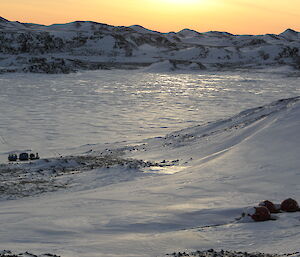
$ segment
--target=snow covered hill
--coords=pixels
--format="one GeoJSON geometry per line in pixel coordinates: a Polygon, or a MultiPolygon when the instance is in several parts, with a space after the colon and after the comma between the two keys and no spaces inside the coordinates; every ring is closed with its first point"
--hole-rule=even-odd
{"type": "MultiPolygon", "coordinates": [[[[298,253],[292,256],[299,256],[299,234],[300,212],[277,214],[277,220],[257,223],[246,220],[236,220],[247,207],[256,205],[261,201],[267,199],[277,203],[289,197],[300,200],[299,172],[300,132],[300,97],[278,100],[267,105],[243,111],[233,117],[189,128],[160,137],[145,140],[132,146],[114,144],[86,146],[82,151],[82,155],[43,160],[33,163],[1,165],[2,197],[0,212],[0,246],[15,252],[33,252],[37,254],[48,252],[66,257],[121,256],[163,256],[168,253],[209,249],[274,253],[281,254],[298,253]],[[7,201],[11,189],[20,194],[13,194],[15,200],[7,201]]],[[[199,256],[196,251],[192,256],[199,256]]]]}
{"type": "Polygon", "coordinates": [[[298,69],[300,64],[299,52],[300,42],[300,33],[289,29],[278,35],[271,34],[263,35],[233,35],[229,33],[212,31],[205,33],[201,33],[187,29],[177,32],[163,33],[152,31],[137,25],[126,27],[121,26],[117,27],[89,21],[78,21],[65,24],[56,24],[48,26],[10,21],[0,17],[0,72],[17,72],[15,71],[50,73],[67,73],[82,69],[103,69],[120,68],[129,69],[156,64],[150,70],[158,72],[163,65],[163,70],[190,69],[194,70],[209,69],[219,69],[251,67],[259,67],[268,65],[290,65],[298,69]]]}

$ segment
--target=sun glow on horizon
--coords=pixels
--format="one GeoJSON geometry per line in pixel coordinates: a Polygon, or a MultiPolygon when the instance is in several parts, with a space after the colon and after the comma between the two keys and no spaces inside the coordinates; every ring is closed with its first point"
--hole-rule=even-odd
{"type": "Polygon", "coordinates": [[[162,32],[179,31],[185,28],[192,29],[201,32],[211,31],[212,30],[229,32],[235,34],[253,34],[280,33],[288,28],[300,31],[299,19],[300,17],[300,0],[273,0],[271,5],[269,0],[261,0],[257,1],[249,0],[112,0],[108,1],[102,0],[48,0],[44,1],[36,0],[11,0],[1,3],[1,16],[9,20],[31,23],[36,23],[48,25],[55,23],[65,23],[80,20],[88,20],[118,26],[128,26],[137,24],[149,29],[162,32]]]}
{"type": "Polygon", "coordinates": [[[203,0],[165,0],[161,2],[165,2],[164,1],[170,4],[185,4],[183,5],[190,4],[195,4],[202,3],[205,1],[203,0]]]}
{"type": "Polygon", "coordinates": [[[209,0],[147,0],[151,3],[149,4],[153,4],[156,6],[168,6],[168,8],[174,8],[172,7],[181,8],[193,8],[197,7],[201,5],[202,6],[209,3],[209,0]]]}

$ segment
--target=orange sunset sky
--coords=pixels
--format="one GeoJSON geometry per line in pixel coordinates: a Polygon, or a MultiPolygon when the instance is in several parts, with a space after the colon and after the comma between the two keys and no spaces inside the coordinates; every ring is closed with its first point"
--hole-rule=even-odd
{"type": "Polygon", "coordinates": [[[221,31],[225,31],[236,34],[251,34],[280,33],[289,27],[300,32],[300,0],[0,0],[0,15],[8,20],[49,25],[55,23],[64,23],[79,20],[88,20],[120,26],[141,25],[149,29],[156,30],[162,32],[178,31],[185,28],[188,28],[203,32],[214,30],[221,31]]]}

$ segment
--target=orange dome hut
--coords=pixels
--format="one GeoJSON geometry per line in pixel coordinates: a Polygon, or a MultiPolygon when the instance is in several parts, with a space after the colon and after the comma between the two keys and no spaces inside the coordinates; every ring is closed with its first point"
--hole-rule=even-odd
{"type": "Polygon", "coordinates": [[[299,205],[298,205],[297,201],[291,198],[290,198],[283,200],[280,206],[281,210],[287,212],[293,212],[300,211],[299,205]]]}
{"type": "Polygon", "coordinates": [[[269,209],[264,206],[258,206],[256,207],[252,207],[247,209],[246,213],[243,214],[246,216],[248,216],[253,220],[257,222],[265,221],[270,220],[271,220],[271,215],[269,209]]]}
{"type": "Polygon", "coordinates": [[[265,200],[261,202],[260,201],[259,206],[263,206],[267,208],[268,209],[270,213],[279,213],[280,211],[280,206],[279,208],[272,202],[268,200],[265,200]]]}

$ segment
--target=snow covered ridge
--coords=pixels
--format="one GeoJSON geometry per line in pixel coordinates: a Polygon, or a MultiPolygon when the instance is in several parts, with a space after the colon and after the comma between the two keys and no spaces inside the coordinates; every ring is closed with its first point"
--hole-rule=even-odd
{"type": "MultiPolygon", "coordinates": [[[[284,115],[284,111],[292,108],[295,104],[299,104],[300,96],[292,98],[284,99],[279,100],[267,105],[254,108],[243,111],[236,115],[230,118],[216,121],[201,125],[184,129],[180,131],[174,132],[169,134],[164,137],[157,139],[150,139],[147,146],[136,147],[137,149],[142,148],[157,147],[158,144],[163,148],[171,148],[171,149],[193,145],[200,142],[199,146],[204,148],[200,150],[203,154],[203,160],[205,161],[207,156],[208,157],[226,150],[242,141],[256,132],[259,128],[267,123],[271,122],[279,115],[284,115]],[[208,150],[211,146],[212,151],[208,150]],[[215,150],[217,146],[218,151],[215,150]]],[[[173,156],[174,158],[178,158],[178,156],[173,156]]]]}
{"type": "Polygon", "coordinates": [[[51,254],[49,253],[38,255],[36,255],[32,253],[28,252],[16,254],[9,250],[2,250],[4,251],[0,251],[0,257],[59,257],[61,256],[51,254]]]}
{"type": "Polygon", "coordinates": [[[186,256],[195,257],[281,257],[285,256],[298,257],[300,256],[300,252],[289,254],[282,254],[284,255],[276,254],[266,254],[257,252],[255,253],[242,252],[232,251],[226,251],[222,250],[220,251],[216,251],[212,249],[205,251],[199,251],[187,253],[185,252],[180,252],[171,254],[167,254],[166,256],[177,257],[182,257],[186,256]]]}
{"type": "MultiPolygon", "coordinates": [[[[165,255],[165,257],[169,256],[170,257],[182,257],[186,256],[197,257],[283,257],[287,256],[294,257],[299,257],[300,253],[286,254],[281,255],[277,254],[252,253],[242,252],[226,251],[222,250],[218,252],[211,249],[209,250],[205,251],[198,251],[189,253],[183,252],[181,252],[170,254],[165,255]]],[[[5,250],[4,251],[0,251],[0,257],[59,257],[61,256],[50,254],[50,253],[38,255],[28,252],[16,254],[11,251],[5,250]]]]}
{"type": "MultiPolygon", "coordinates": [[[[281,255],[277,254],[252,253],[243,252],[227,251],[222,250],[218,252],[211,249],[209,250],[205,251],[199,251],[188,253],[184,252],[180,252],[171,254],[164,255],[167,257],[167,256],[174,257],[182,257],[186,256],[195,257],[283,257],[287,256],[294,257],[299,257],[300,253],[286,254],[281,255]]],[[[5,250],[1,252],[0,253],[0,257],[59,257],[58,255],[48,254],[50,253],[45,254],[37,255],[28,252],[16,254],[10,251],[6,250],[5,250]]]]}
{"type": "Polygon", "coordinates": [[[215,31],[202,33],[187,29],[178,32],[162,33],[149,30],[137,25],[128,27],[110,25],[88,21],[78,21],[65,24],[56,24],[48,26],[8,21],[0,17],[0,72],[7,72],[69,73],[79,70],[106,69],[117,68],[130,69],[148,66],[154,63],[155,67],[150,67],[150,71],[192,70],[213,69],[221,69],[264,66],[268,65],[290,65],[298,69],[300,64],[299,50],[300,44],[300,33],[289,29],[278,35],[273,34],[259,35],[233,35],[229,33],[215,31]]]}

